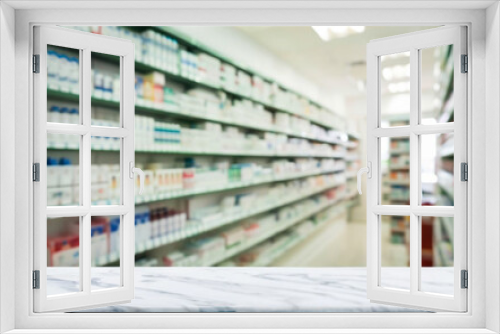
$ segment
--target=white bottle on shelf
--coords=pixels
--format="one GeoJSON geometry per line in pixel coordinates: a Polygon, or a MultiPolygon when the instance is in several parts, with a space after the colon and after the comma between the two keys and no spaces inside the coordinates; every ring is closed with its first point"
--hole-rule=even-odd
{"type": "Polygon", "coordinates": [[[54,51],[50,50],[49,50],[47,54],[47,73],[48,71],[47,82],[48,88],[51,89],[58,90],[59,88],[59,62],[58,53],[54,51]]]}
{"type": "Polygon", "coordinates": [[[68,123],[74,124],[78,124],[80,123],[79,116],[79,112],[77,108],[72,108],[69,112],[69,118],[70,122],[68,123]]]}

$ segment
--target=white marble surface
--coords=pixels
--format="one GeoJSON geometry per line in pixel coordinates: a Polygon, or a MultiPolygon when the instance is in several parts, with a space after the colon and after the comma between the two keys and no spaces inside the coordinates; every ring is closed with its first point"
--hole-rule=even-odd
{"type": "MultiPolygon", "coordinates": [[[[366,268],[180,268],[135,268],[135,298],[131,303],[115,306],[108,306],[85,311],[86,312],[420,312],[416,310],[372,303],[366,297],[366,268]]],[[[49,268],[48,289],[50,294],[66,293],[78,288],[77,280],[78,274],[77,268],[49,268]]],[[[453,268],[424,268],[426,280],[423,285],[426,291],[451,294],[453,290],[453,268]]],[[[114,287],[119,280],[118,268],[92,268],[92,287],[97,288],[114,287]]],[[[407,286],[408,268],[384,268],[387,285],[398,287],[407,286]]]]}

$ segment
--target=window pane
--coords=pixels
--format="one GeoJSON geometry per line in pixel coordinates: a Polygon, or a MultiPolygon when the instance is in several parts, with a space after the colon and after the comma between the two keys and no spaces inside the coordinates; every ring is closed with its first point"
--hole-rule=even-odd
{"type": "Polygon", "coordinates": [[[120,267],[121,251],[121,220],[120,216],[93,216],[91,220],[91,261],[92,265],[91,272],[91,290],[99,290],[121,286],[121,271],[120,267]]]}
{"type": "Polygon", "coordinates": [[[47,218],[47,295],[53,295],[77,292],[81,291],[80,288],[80,251],[79,247],[80,243],[79,237],[80,233],[80,217],[65,217],[63,218],[47,218]]]}
{"type": "Polygon", "coordinates": [[[410,290],[410,260],[409,256],[410,242],[410,217],[406,216],[380,216],[381,222],[381,231],[380,236],[381,252],[380,287],[391,288],[410,290]]]}
{"type": "Polygon", "coordinates": [[[420,141],[421,153],[421,165],[422,199],[421,201],[422,205],[430,205],[453,206],[454,202],[454,183],[453,179],[454,167],[454,139],[453,134],[434,134],[430,135],[421,135],[420,141]]]}
{"type": "Polygon", "coordinates": [[[63,123],[80,124],[79,109],[80,81],[79,50],[49,45],[47,49],[47,121],[54,123],[63,123]]]}
{"type": "Polygon", "coordinates": [[[421,98],[421,124],[428,124],[453,122],[454,102],[453,97],[454,83],[453,85],[454,71],[453,45],[445,45],[421,50],[421,86],[420,90],[421,98]]]}
{"type": "Polygon", "coordinates": [[[381,163],[380,169],[382,174],[383,184],[382,205],[409,205],[410,193],[409,195],[410,183],[410,177],[409,179],[410,166],[409,137],[393,137],[391,138],[381,138],[381,155],[380,159],[381,163]]]}
{"type": "Polygon", "coordinates": [[[91,160],[92,158],[91,175],[91,199],[92,205],[116,205],[121,203],[121,171],[120,158],[121,138],[108,137],[92,136],[91,141],[92,151],[91,160]]]}
{"type": "Polygon", "coordinates": [[[59,206],[80,205],[80,185],[79,162],[80,154],[79,150],[80,146],[81,136],[64,134],[48,133],[47,138],[47,206],[59,206]]]}
{"type": "Polygon", "coordinates": [[[91,76],[92,83],[91,90],[92,94],[91,123],[93,126],[120,127],[120,100],[121,96],[120,57],[100,53],[92,52],[91,57],[91,65],[92,69],[91,76]]]}
{"type": "Polygon", "coordinates": [[[452,217],[420,217],[421,225],[421,276],[420,280],[421,284],[420,290],[426,292],[453,295],[454,277],[454,251],[453,242],[454,220],[452,217]]]}
{"type": "Polygon", "coordinates": [[[387,127],[408,125],[409,121],[410,107],[410,51],[406,52],[388,55],[380,57],[380,71],[381,75],[380,84],[380,127],[387,127]]]}

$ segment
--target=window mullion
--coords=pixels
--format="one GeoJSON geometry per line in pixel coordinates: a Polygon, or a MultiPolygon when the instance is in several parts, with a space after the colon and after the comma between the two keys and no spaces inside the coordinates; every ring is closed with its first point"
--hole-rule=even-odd
{"type": "MultiPolygon", "coordinates": [[[[419,137],[413,132],[418,123],[420,104],[420,63],[419,50],[415,48],[410,50],[410,127],[411,131],[410,136],[410,209],[419,204],[419,193],[420,185],[419,178],[420,174],[419,169],[419,137]]],[[[411,209],[410,216],[410,290],[412,294],[418,291],[419,284],[420,260],[419,262],[420,254],[419,247],[421,240],[419,230],[419,219],[411,209]]]]}
{"type": "Polygon", "coordinates": [[[81,119],[82,125],[89,130],[82,137],[80,168],[80,174],[82,189],[81,197],[83,206],[90,209],[83,218],[82,221],[81,235],[80,237],[81,245],[80,249],[82,262],[81,267],[82,282],[83,292],[87,294],[91,293],[91,216],[90,212],[91,200],[91,134],[90,130],[91,124],[91,54],[89,48],[82,49],[82,61],[80,65],[81,77],[80,87],[81,119]]]}

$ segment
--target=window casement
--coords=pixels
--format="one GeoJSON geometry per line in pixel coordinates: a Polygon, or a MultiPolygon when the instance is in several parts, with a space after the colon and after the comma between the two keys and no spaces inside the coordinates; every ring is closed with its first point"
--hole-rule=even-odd
{"type": "MultiPolygon", "coordinates": [[[[463,62],[466,58],[466,27],[450,26],[371,41],[367,48],[367,91],[368,95],[367,118],[367,144],[369,176],[367,183],[367,243],[368,297],[371,301],[419,308],[429,310],[466,311],[466,297],[465,280],[467,273],[466,239],[467,235],[467,181],[461,174],[463,166],[467,167],[466,84],[467,77],[463,62]],[[422,241],[422,232],[428,216],[432,217],[434,228],[439,229],[444,225],[451,237],[452,250],[444,262],[453,267],[453,291],[449,295],[433,293],[424,286],[425,276],[431,268],[423,267],[425,252],[422,241]],[[439,47],[447,52],[445,65],[452,73],[447,92],[450,96],[445,107],[449,112],[432,125],[423,116],[422,83],[426,68],[422,65],[425,52],[432,52],[439,47]],[[396,123],[385,122],[393,115],[386,115],[381,93],[382,65],[385,57],[397,56],[404,53],[409,54],[409,68],[410,100],[400,106],[406,111],[396,123]],[[385,266],[381,254],[381,233],[383,216],[399,217],[409,222],[409,263],[407,268],[398,268],[406,272],[407,282],[391,283],[387,276],[391,269],[385,266]],[[381,145],[385,138],[391,140],[391,153],[399,154],[396,150],[409,147],[409,168],[404,166],[409,177],[406,181],[409,188],[408,197],[397,203],[385,203],[382,198],[382,172],[381,145]],[[421,153],[426,149],[423,138],[428,136],[443,137],[452,141],[446,152],[447,161],[438,174],[437,182],[451,200],[438,200],[433,206],[429,206],[424,198],[422,170],[426,166],[421,153]]],[[[396,168],[398,159],[391,155],[390,165],[396,168]]]]}
{"type": "Polygon", "coordinates": [[[129,41],[83,33],[63,28],[39,26],[34,29],[34,51],[33,62],[34,82],[34,160],[36,168],[34,181],[34,291],[34,312],[66,311],[126,302],[132,299],[134,294],[134,133],[134,45],[129,41]],[[79,280],[79,288],[73,293],[60,294],[47,290],[47,276],[53,274],[47,264],[48,220],[69,216],[75,219],[63,221],[60,229],[77,230],[79,251],[64,254],[71,257],[74,266],[68,269],[79,280]],[[119,94],[115,97],[119,102],[119,122],[116,127],[92,125],[91,116],[91,62],[97,57],[114,57],[119,57],[119,94]],[[91,220],[93,216],[115,216],[119,224],[119,240],[115,255],[120,264],[120,280],[115,287],[96,291],[91,283],[93,267],[99,259],[92,255],[91,235],[92,231],[91,220]],[[93,205],[91,189],[91,154],[96,142],[103,138],[113,141],[119,150],[119,170],[115,181],[117,190],[116,202],[105,205],[93,205]],[[64,69],[57,69],[70,82],[67,86],[79,107],[79,112],[72,113],[65,121],[49,119],[47,108],[47,89],[52,84],[51,77],[55,65],[52,59],[51,48],[65,48],[72,51],[75,57],[66,60],[64,69]],[[48,172],[47,150],[61,142],[59,138],[64,138],[65,149],[76,151],[74,163],[48,172]],[[64,191],[63,187],[57,189],[60,194],[52,194],[48,186],[55,178],[74,181],[77,185],[74,193],[64,191]]]}

